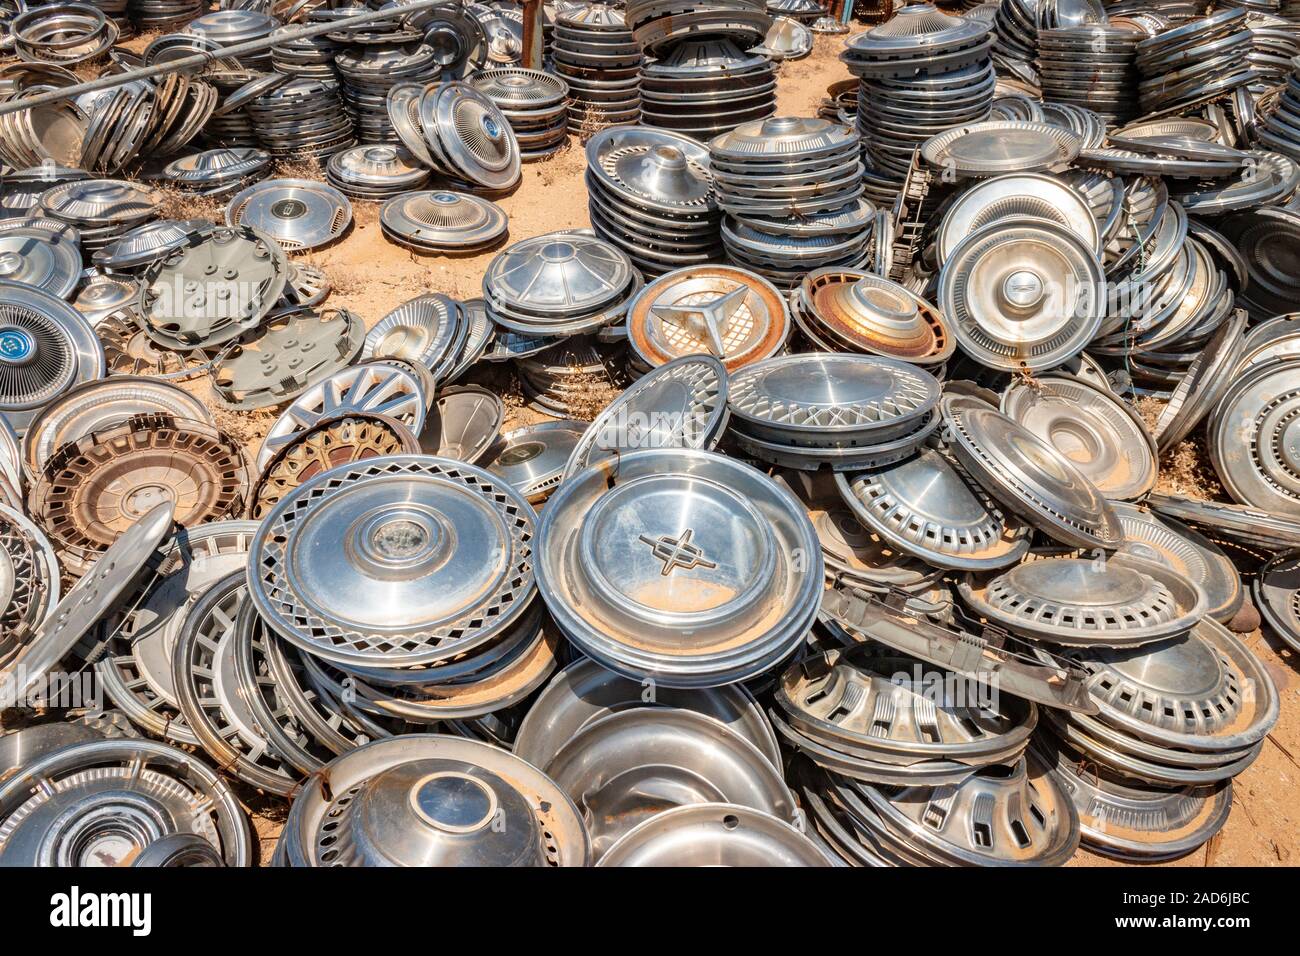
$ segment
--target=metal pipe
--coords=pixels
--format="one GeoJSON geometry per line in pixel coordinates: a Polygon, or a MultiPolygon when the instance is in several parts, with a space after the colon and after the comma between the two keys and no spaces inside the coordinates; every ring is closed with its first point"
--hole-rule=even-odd
{"type": "Polygon", "coordinates": [[[448,0],[415,0],[396,9],[370,11],[327,23],[303,26],[294,32],[270,36],[225,47],[217,51],[200,52],[163,63],[102,77],[97,79],[7,102],[0,103],[0,116],[35,107],[76,97],[86,93],[116,87],[130,82],[205,67],[215,59],[234,58],[266,51],[283,42],[318,36],[370,23],[396,19],[405,15],[448,6],[448,0]]]}
{"type": "Polygon", "coordinates": [[[540,70],[542,66],[543,52],[543,0],[524,0],[523,10],[522,67],[540,70]]]}

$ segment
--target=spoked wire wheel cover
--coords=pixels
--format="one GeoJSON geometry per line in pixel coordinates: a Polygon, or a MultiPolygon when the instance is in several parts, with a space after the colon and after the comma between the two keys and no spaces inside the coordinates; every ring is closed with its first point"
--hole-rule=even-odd
{"type": "Polygon", "coordinates": [[[1123,539],[1122,527],[1114,511],[1098,490],[1060,453],[995,409],[977,399],[954,395],[945,397],[940,404],[956,456],[969,473],[1001,503],[1060,542],[1076,547],[1116,548],[1123,539]]]}
{"type": "Polygon", "coordinates": [[[515,133],[501,110],[486,96],[468,84],[453,82],[437,88],[435,92],[425,94],[421,109],[427,139],[430,132],[428,119],[434,118],[439,151],[451,173],[485,188],[499,190],[512,186],[520,177],[520,152],[515,133]]]}
{"type": "Polygon", "coordinates": [[[19,510],[0,504],[0,662],[4,661],[29,639],[58,603],[60,596],[60,573],[57,560],[45,535],[19,510]]]}
{"type": "Polygon", "coordinates": [[[337,663],[395,668],[445,661],[500,634],[526,608],[533,586],[534,509],[508,483],[477,467],[451,460],[420,456],[392,456],[365,460],[325,472],[286,495],[264,520],[250,553],[250,592],[262,617],[286,640],[305,651],[337,663]],[[357,594],[385,593],[384,601],[357,602],[357,594]]]}
{"type": "Polygon", "coordinates": [[[1288,359],[1254,366],[1231,386],[1212,413],[1208,441],[1211,459],[1227,491],[1236,501],[1274,513],[1300,518],[1300,361],[1288,359]]]}
{"type": "Polygon", "coordinates": [[[964,351],[981,363],[1002,371],[1042,370],[1061,364],[1082,350],[1095,337],[1106,311],[1103,268],[1095,252],[1073,231],[1048,222],[1015,220],[995,223],[961,241],[945,262],[940,275],[939,303],[964,351]]]}
{"type": "Polygon", "coordinates": [[[1158,474],[1158,463],[1154,439],[1140,418],[1122,401],[1077,379],[1063,376],[1043,376],[1032,384],[1016,383],[1003,394],[1002,407],[1004,413],[1052,446],[1079,469],[1108,499],[1130,500],[1140,498],[1154,488],[1158,474]]]}
{"type": "Polygon", "coordinates": [[[423,384],[415,373],[387,363],[372,362],[346,368],[311,387],[292,402],[271,427],[257,455],[256,465],[260,472],[287,445],[322,421],[352,413],[368,413],[396,419],[418,436],[422,430],[430,401],[423,384]]]}
{"type": "Polygon", "coordinates": [[[1159,563],[1118,555],[1102,562],[1088,558],[1035,559],[1025,562],[984,582],[970,577],[959,586],[962,597],[976,611],[1014,633],[1070,646],[1126,647],[1147,644],[1187,633],[1204,614],[1206,599],[1198,586],[1159,563]]]}
{"type": "Polygon", "coordinates": [[[177,522],[187,527],[235,515],[243,511],[251,480],[250,468],[237,442],[206,422],[145,414],[92,433],[65,446],[51,458],[29,493],[29,508],[34,518],[46,528],[69,573],[83,573],[94,559],[160,502],[172,502],[177,522]]]}
{"type": "Polygon", "coordinates": [[[496,746],[450,736],[411,734],[370,742],[334,760],[307,782],[291,809],[276,856],[289,866],[439,865],[589,866],[593,850],[582,817],[571,799],[542,771],[496,746]]]}
{"type": "Polygon", "coordinates": [[[1003,512],[996,502],[980,487],[935,449],[923,448],[917,455],[891,467],[855,474],[836,473],[833,478],[846,505],[863,525],[897,548],[939,567],[973,570],[1003,567],[1019,561],[1029,548],[1029,527],[1011,514],[1003,512]]]}

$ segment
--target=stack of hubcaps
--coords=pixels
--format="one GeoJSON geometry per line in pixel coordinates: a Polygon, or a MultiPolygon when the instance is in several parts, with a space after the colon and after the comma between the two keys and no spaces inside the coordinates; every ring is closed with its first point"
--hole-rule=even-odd
{"type": "Polygon", "coordinates": [[[833,651],[808,658],[783,673],[774,695],[782,716],[773,715],[778,732],[792,747],[829,771],[869,783],[903,786],[957,784],[982,768],[1019,761],[1038,722],[1038,710],[1032,702],[1014,699],[992,702],[958,700],[955,688],[948,689],[948,699],[927,700],[919,674],[912,674],[914,661],[898,657],[881,657],[860,646],[847,651],[833,651]]]}
{"type": "Polygon", "coordinates": [[[286,493],[261,523],[250,547],[249,595],[257,612],[279,637],[299,650],[313,685],[336,699],[354,691],[356,711],[377,720],[398,719],[416,724],[477,717],[518,702],[543,683],[555,667],[556,633],[543,619],[533,581],[535,522],[532,507],[507,483],[478,467],[449,459],[418,456],[389,456],[364,459],[320,474],[286,493]],[[382,587],[393,599],[381,604],[359,604],[346,596],[359,588],[382,587]],[[332,560],[301,563],[303,554],[316,554],[328,538],[332,560]],[[289,570],[309,566],[313,573],[303,576],[289,570]]]}
{"type": "Polygon", "coordinates": [[[513,129],[520,148],[521,159],[526,162],[544,158],[560,150],[565,143],[568,124],[567,98],[569,94],[568,82],[558,77],[538,70],[511,67],[481,71],[469,80],[475,88],[489,98],[501,111],[513,129]]]}
{"type": "Polygon", "coordinates": [[[594,3],[559,15],[553,30],[551,50],[555,71],[568,83],[568,119],[574,127],[592,130],[611,125],[637,122],[641,107],[639,70],[643,57],[641,49],[627,25],[623,11],[602,3],[594,3]]]}
{"type": "Polygon", "coordinates": [[[124,233],[155,217],[159,198],[142,186],[116,180],[101,179],[71,181],[50,187],[40,195],[38,206],[39,214],[68,224],[77,230],[82,247],[93,252],[124,233]]]}
{"type": "Polygon", "coordinates": [[[344,109],[336,84],[322,80],[300,77],[277,84],[267,91],[255,93],[243,107],[246,112],[259,145],[277,158],[312,156],[323,159],[342,149],[352,146],[356,140],[353,121],[344,109]]]}
{"type": "Polygon", "coordinates": [[[336,54],[333,62],[341,80],[342,98],[364,144],[393,143],[398,138],[388,114],[387,102],[391,88],[400,83],[424,84],[437,81],[441,68],[434,48],[425,44],[414,45],[382,46],[358,44],[336,54]]]}
{"type": "Polygon", "coordinates": [[[687,137],[643,127],[615,127],[599,132],[587,144],[587,178],[589,216],[598,235],[623,250],[644,275],[659,275],[680,267],[713,261],[721,256],[720,212],[713,191],[708,150],[687,137]]]}
{"type": "Polygon", "coordinates": [[[237,191],[249,182],[260,178],[271,165],[271,155],[266,151],[245,147],[241,148],[220,148],[184,156],[167,164],[163,171],[167,181],[180,189],[204,195],[218,196],[237,191]]]}
{"type": "Polygon", "coordinates": [[[646,62],[641,71],[642,123],[705,141],[745,123],[772,116],[776,111],[776,83],[775,68],[770,58],[756,51],[746,51],[729,39],[684,39],[658,58],[646,62]]]}
{"type": "Polygon", "coordinates": [[[898,284],[869,272],[836,268],[809,271],[791,297],[793,315],[801,330],[812,343],[825,351],[868,352],[927,366],[945,362],[956,349],[956,340],[944,318],[935,306],[898,284]]]}
{"type": "Polygon", "coordinates": [[[508,223],[507,215],[496,203],[478,196],[444,190],[403,192],[385,202],[381,210],[380,223],[385,235],[394,242],[424,251],[471,251],[493,246],[506,234],[508,223]]]}
{"type": "Polygon", "coordinates": [[[1039,31],[1038,40],[1041,62],[1041,79],[1044,99],[1053,103],[1083,107],[1102,116],[1108,124],[1121,124],[1132,118],[1138,111],[1136,52],[1141,35],[1129,30],[1103,25],[1092,24],[1039,31]]]}
{"type": "Polygon", "coordinates": [[[857,135],[825,120],[782,117],[746,124],[709,142],[709,155],[718,204],[727,214],[721,231],[729,258],[786,288],[796,285],[809,269],[838,265],[853,268],[861,266],[876,210],[860,198],[863,192],[857,135]]]}
{"type": "Polygon", "coordinates": [[[801,470],[816,470],[826,464],[836,471],[881,467],[908,457],[938,426],[939,384],[931,375],[904,362],[873,356],[811,354],[777,357],[754,363],[730,375],[729,399],[735,439],[746,452],[760,460],[801,470]]]}
{"type": "Polygon", "coordinates": [[[1145,114],[1169,112],[1207,102],[1255,81],[1257,77],[1247,56],[1252,44],[1246,10],[1230,7],[1140,41],[1137,47],[1136,64],[1142,79],[1138,87],[1141,110],[1145,114]]]}
{"type": "Polygon", "coordinates": [[[906,7],[887,22],[849,39],[841,58],[861,82],[858,98],[858,126],[869,167],[886,180],[900,184],[908,170],[914,150],[929,137],[954,126],[985,120],[990,116],[996,79],[989,53],[993,43],[988,22],[945,15],[928,3],[906,7]]]}
{"type": "Polygon", "coordinates": [[[328,181],[346,195],[355,199],[383,200],[418,189],[426,184],[432,172],[400,146],[383,145],[356,147],[336,153],[329,160],[327,170],[328,181]]]}
{"type": "Polygon", "coordinates": [[[543,598],[563,633],[594,660],[634,679],[651,679],[666,686],[707,687],[736,682],[766,671],[796,648],[815,614],[822,587],[822,567],[814,530],[798,503],[763,474],[737,461],[704,451],[647,450],[623,454],[614,466],[589,468],[566,481],[547,503],[539,533],[537,574],[543,598]]]}
{"type": "Polygon", "coordinates": [[[507,329],[534,336],[558,336],[590,331],[621,321],[627,310],[629,299],[641,290],[641,277],[625,254],[604,240],[574,232],[546,234],[511,245],[489,264],[483,279],[483,292],[492,321],[507,329]]]}

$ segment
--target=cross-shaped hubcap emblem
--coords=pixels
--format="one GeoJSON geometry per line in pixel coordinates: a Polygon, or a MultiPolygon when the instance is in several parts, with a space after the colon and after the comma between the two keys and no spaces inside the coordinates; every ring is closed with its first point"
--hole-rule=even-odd
{"type": "Polygon", "coordinates": [[[698,567],[709,568],[716,568],[718,564],[703,557],[703,550],[691,543],[692,529],[686,529],[676,538],[665,535],[656,539],[646,535],[639,536],[641,541],[651,546],[655,558],[664,562],[662,573],[665,577],[678,567],[690,570],[698,567]]]}

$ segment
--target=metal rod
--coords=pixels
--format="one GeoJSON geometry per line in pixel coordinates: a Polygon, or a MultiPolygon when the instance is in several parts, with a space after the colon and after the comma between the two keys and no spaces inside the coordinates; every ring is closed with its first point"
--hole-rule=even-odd
{"type": "Polygon", "coordinates": [[[448,0],[416,0],[395,9],[369,11],[328,23],[303,26],[294,32],[270,36],[229,46],[215,51],[200,52],[163,63],[102,77],[97,79],[7,102],[0,103],[0,116],[30,108],[77,97],[85,93],[116,87],[130,82],[205,67],[216,59],[233,58],[266,51],[282,43],[332,33],[375,22],[391,20],[407,15],[450,5],[448,0]]]}
{"type": "Polygon", "coordinates": [[[524,0],[523,10],[522,67],[540,70],[542,66],[543,48],[543,0],[524,0]]]}

